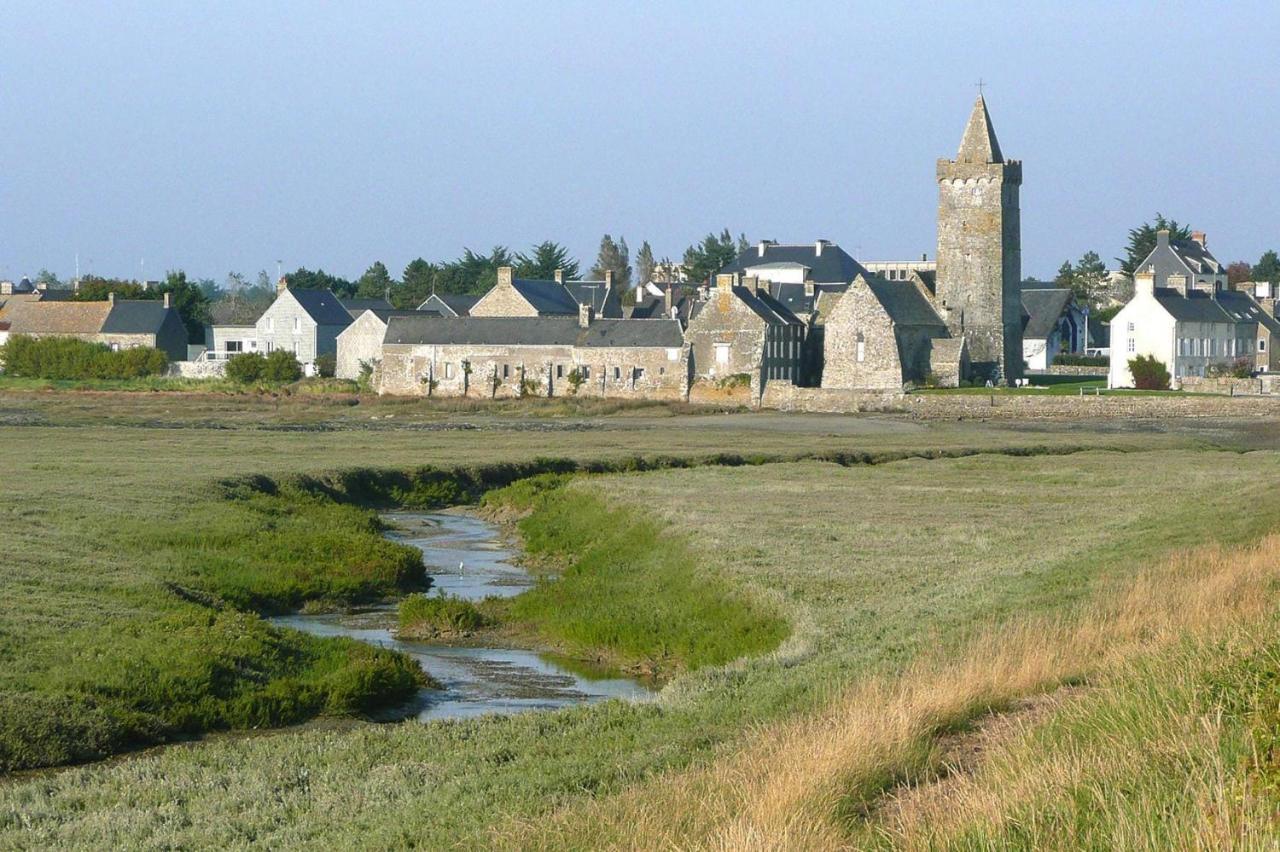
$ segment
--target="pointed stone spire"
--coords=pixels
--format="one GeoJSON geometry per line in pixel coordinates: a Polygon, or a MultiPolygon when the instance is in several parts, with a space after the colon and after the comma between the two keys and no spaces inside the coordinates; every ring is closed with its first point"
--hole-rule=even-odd
{"type": "Polygon", "coordinates": [[[983,96],[979,94],[964,133],[957,157],[956,162],[969,163],[1002,163],[1003,159],[983,96]]]}

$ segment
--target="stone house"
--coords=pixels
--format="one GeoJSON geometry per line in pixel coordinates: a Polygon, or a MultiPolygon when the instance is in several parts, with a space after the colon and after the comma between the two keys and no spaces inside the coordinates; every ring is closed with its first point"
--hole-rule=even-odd
{"type": "Polygon", "coordinates": [[[707,298],[694,306],[686,334],[690,350],[691,370],[695,380],[721,382],[739,376],[748,377],[753,398],[758,399],[768,381],[776,379],[798,384],[801,372],[804,325],[791,311],[771,297],[758,279],[750,278],[742,281],[737,273],[716,275],[716,285],[707,298]]]}
{"type": "Polygon", "coordinates": [[[681,400],[688,397],[689,357],[678,321],[595,318],[589,305],[582,306],[577,317],[480,317],[392,316],[389,321],[382,348],[382,362],[375,375],[378,392],[387,394],[493,397],[573,395],[681,400]]]}
{"type": "Polygon", "coordinates": [[[559,269],[554,280],[516,278],[512,267],[499,267],[496,285],[471,305],[468,316],[577,316],[579,307],[585,305],[591,307],[594,316],[605,318],[622,318],[621,300],[613,285],[611,273],[607,273],[604,281],[565,281],[559,269]]]}
{"type": "Polygon", "coordinates": [[[381,360],[383,342],[390,318],[398,316],[422,316],[424,312],[413,311],[372,309],[365,311],[336,337],[336,363],[335,374],[337,378],[355,380],[359,378],[363,364],[374,366],[381,360]]]}
{"type": "Polygon", "coordinates": [[[1255,353],[1256,357],[1255,368],[1258,372],[1275,372],[1280,370],[1280,354],[1277,350],[1280,345],[1280,336],[1275,323],[1270,321],[1276,318],[1277,297],[1280,296],[1280,282],[1243,282],[1235,288],[1242,292],[1251,294],[1263,312],[1264,318],[1260,321],[1256,341],[1255,353]]]}
{"type": "Polygon", "coordinates": [[[0,319],[8,323],[10,334],[37,337],[62,336],[105,344],[114,349],[149,347],[163,350],[172,362],[187,359],[187,332],[179,314],[171,305],[168,293],[158,300],[118,300],[112,292],[107,300],[91,302],[73,301],[28,301],[6,304],[0,319]]]}
{"type": "Polygon", "coordinates": [[[417,311],[446,317],[469,316],[472,308],[481,297],[469,294],[442,293],[438,294],[434,293],[417,306],[417,311]]]}
{"type": "MultiPolygon", "coordinates": [[[[1208,275],[1202,283],[1176,270],[1165,279],[1180,286],[1173,288],[1155,287],[1157,271],[1144,264],[1134,276],[1134,296],[1112,319],[1108,387],[1133,387],[1129,361],[1139,355],[1153,356],[1167,367],[1175,384],[1185,377],[1203,377],[1218,369],[1228,368],[1244,358],[1254,370],[1258,362],[1257,341],[1280,333],[1280,324],[1249,293],[1217,289],[1217,281],[1208,275]]],[[[1268,354],[1267,367],[1272,368],[1268,354]]]]}
{"type": "Polygon", "coordinates": [[[1084,314],[1075,301],[1072,291],[1066,288],[1043,286],[1039,287],[1024,287],[1022,291],[1022,303],[1026,319],[1023,331],[1023,360],[1027,368],[1033,370],[1044,370],[1051,366],[1055,357],[1061,353],[1075,353],[1085,351],[1084,333],[1085,329],[1084,314]]]}
{"type": "Polygon", "coordinates": [[[934,345],[936,340],[951,338],[946,325],[934,309],[926,291],[911,282],[890,282],[877,275],[859,275],[844,293],[831,298],[834,303],[823,318],[824,364],[821,381],[822,388],[901,391],[905,383],[924,383],[934,373],[940,378],[958,375],[963,347],[934,345]]]}
{"type": "Polygon", "coordinates": [[[1171,290],[1186,293],[1193,290],[1208,293],[1227,289],[1228,281],[1225,269],[1207,249],[1207,239],[1204,232],[1195,232],[1189,240],[1171,241],[1169,231],[1161,230],[1157,232],[1157,244],[1148,256],[1135,267],[1135,271],[1152,272],[1156,291],[1171,290]]]}
{"type": "Polygon", "coordinates": [[[328,290],[292,289],[286,286],[283,281],[277,288],[277,298],[258,320],[255,325],[259,351],[265,354],[280,349],[292,352],[309,374],[313,372],[316,358],[326,354],[336,356],[338,334],[352,322],[351,315],[336,296],[328,290]]]}

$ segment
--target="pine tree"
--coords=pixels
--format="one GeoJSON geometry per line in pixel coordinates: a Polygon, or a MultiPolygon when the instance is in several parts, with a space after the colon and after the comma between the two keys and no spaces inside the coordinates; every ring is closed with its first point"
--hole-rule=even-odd
{"type": "Polygon", "coordinates": [[[399,309],[410,310],[415,309],[431,295],[437,267],[421,258],[417,258],[407,264],[403,272],[401,284],[393,293],[393,306],[399,309]]]}
{"type": "Polygon", "coordinates": [[[569,253],[565,247],[553,241],[545,241],[533,247],[530,255],[520,254],[516,256],[515,270],[517,277],[544,280],[554,279],[556,270],[561,270],[564,280],[576,280],[579,276],[579,263],[569,253]]]}
{"type": "Polygon", "coordinates": [[[1171,242],[1190,239],[1191,231],[1189,226],[1181,226],[1174,220],[1167,220],[1162,214],[1157,213],[1154,223],[1146,223],[1129,231],[1129,241],[1124,258],[1117,258],[1121,263],[1121,270],[1127,277],[1132,278],[1137,266],[1154,250],[1157,240],[1157,232],[1161,230],[1169,230],[1171,242]]]}
{"type": "Polygon", "coordinates": [[[653,281],[656,267],[656,262],[649,243],[645,240],[637,253],[635,266],[636,270],[636,286],[641,287],[653,281]]]}
{"type": "Polygon", "coordinates": [[[612,273],[614,286],[623,291],[629,286],[632,272],[629,262],[629,252],[624,237],[616,243],[609,234],[605,234],[602,238],[597,260],[591,271],[592,277],[599,280],[604,278],[607,271],[612,273]]]}
{"type": "Polygon", "coordinates": [[[1089,306],[1091,310],[1102,307],[1107,299],[1109,286],[1106,266],[1096,252],[1090,251],[1084,254],[1076,264],[1072,276],[1072,289],[1078,300],[1089,306]]]}
{"type": "Polygon", "coordinates": [[[365,272],[357,282],[354,294],[359,298],[383,298],[388,297],[395,284],[386,267],[381,261],[375,261],[365,272]]]}
{"type": "Polygon", "coordinates": [[[749,248],[744,234],[735,241],[726,227],[719,236],[710,233],[700,242],[689,247],[684,253],[683,264],[688,281],[699,284],[707,282],[711,276],[749,248]]]}
{"type": "Polygon", "coordinates": [[[1280,281],[1280,258],[1275,250],[1269,250],[1262,255],[1258,263],[1252,268],[1252,281],[1268,281],[1273,282],[1280,281]]]}

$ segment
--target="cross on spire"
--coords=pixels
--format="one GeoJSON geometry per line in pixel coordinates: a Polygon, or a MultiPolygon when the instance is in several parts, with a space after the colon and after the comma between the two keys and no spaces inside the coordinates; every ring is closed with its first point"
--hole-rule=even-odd
{"type": "Polygon", "coordinates": [[[982,78],[979,79],[976,85],[980,98],[983,94],[984,90],[986,84],[982,78]]]}

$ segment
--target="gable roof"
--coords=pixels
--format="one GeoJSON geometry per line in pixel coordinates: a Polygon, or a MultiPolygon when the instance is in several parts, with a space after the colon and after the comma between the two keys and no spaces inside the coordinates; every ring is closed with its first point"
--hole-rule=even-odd
{"type": "Polygon", "coordinates": [[[395,316],[390,319],[384,340],[387,344],[611,347],[657,347],[674,348],[683,346],[683,334],[679,323],[673,320],[643,320],[599,319],[582,328],[577,317],[444,317],[419,315],[406,317],[395,316]]]}
{"type": "Polygon", "coordinates": [[[153,334],[158,333],[166,320],[174,310],[159,300],[126,300],[116,299],[109,311],[101,329],[101,333],[132,334],[153,334]]]}
{"type": "Polygon", "coordinates": [[[471,309],[481,297],[473,294],[441,293],[433,293],[417,307],[417,311],[439,313],[443,315],[465,316],[469,314],[471,309]]]}
{"type": "Polygon", "coordinates": [[[762,255],[760,245],[753,246],[742,252],[732,261],[724,266],[718,273],[746,273],[748,269],[758,267],[783,268],[806,267],[809,271],[809,278],[816,283],[836,283],[847,284],[860,274],[868,274],[864,267],[837,245],[825,242],[819,255],[816,243],[800,245],[782,245],[764,242],[762,255]]]}
{"type": "Polygon", "coordinates": [[[1232,323],[1236,322],[1235,318],[1226,312],[1215,298],[1204,292],[1194,291],[1185,296],[1177,290],[1166,288],[1158,288],[1155,292],[1154,296],[1158,304],[1176,320],[1193,322],[1232,323]]]}
{"type": "Polygon", "coordinates": [[[964,132],[955,163],[1002,163],[1003,159],[999,144],[995,134],[983,96],[979,93],[964,132]]]}
{"type": "Polygon", "coordinates": [[[330,290],[310,289],[297,289],[289,288],[288,292],[294,297],[302,309],[319,325],[333,325],[346,327],[352,320],[352,316],[343,306],[340,300],[330,290]]]}
{"type": "Polygon", "coordinates": [[[732,288],[733,294],[758,316],[765,321],[772,324],[803,325],[802,321],[788,308],[770,295],[768,291],[764,289],[754,290],[744,286],[737,286],[732,288]]]}
{"type": "Polygon", "coordinates": [[[899,325],[922,326],[945,326],[944,322],[934,309],[932,305],[913,282],[890,282],[877,275],[867,275],[861,279],[884,308],[893,322],[899,325]]]}
{"type": "Polygon", "coordinates": [[[1255,322],[1265,327],[1273,333],[1280,333],[1280,321],[1266,310],[1249,293],[1227,290],[1218,293],[1218,301],[1221,307],[1230,315],[1238,321],[1255,322]]]}
{"type": "Polygon", "coordinates": [[[579,307],[579,303],[562,283],[552,280],[522,279],[512,279],[512,287],[541,315],[571,315],[576,317],[579,307]]]}
{"type": "Polygon", "coordinates": [[[1072,292],[1065,288],[1041,288],[1039,289],[1023,289],[1021,295],[1022,306],[1028,315],[1028,319],[1023,331],[1024,338],[1043,339],[1049,337],[1056,328],[1059,320],[1072,300],[1072,292]]]}
{"type": "Polygon", "coordinates": [[[364,311],[374,309],[391,309],[392,307],[388,300],[382,297],[375,298],[339,298],[339,302],[348,313],[352,319],[358,318],[364,311]]]}
{"type": "Polygon", "coordinates": [[[41,301],[7,302],[2,318],[9,322],[13,334],[99,334],[111,309],[111,301],[82,302],[78,301],[60,301],[49,302],[41,301]]]}
{"type": "Polygon", "coordinates": [[[1170,241],[1170,247],[1193,273],[1210,274],[1222,273],[1221,265],[1216,259],[1200,241],[1190,240],[1170,241]]]}

